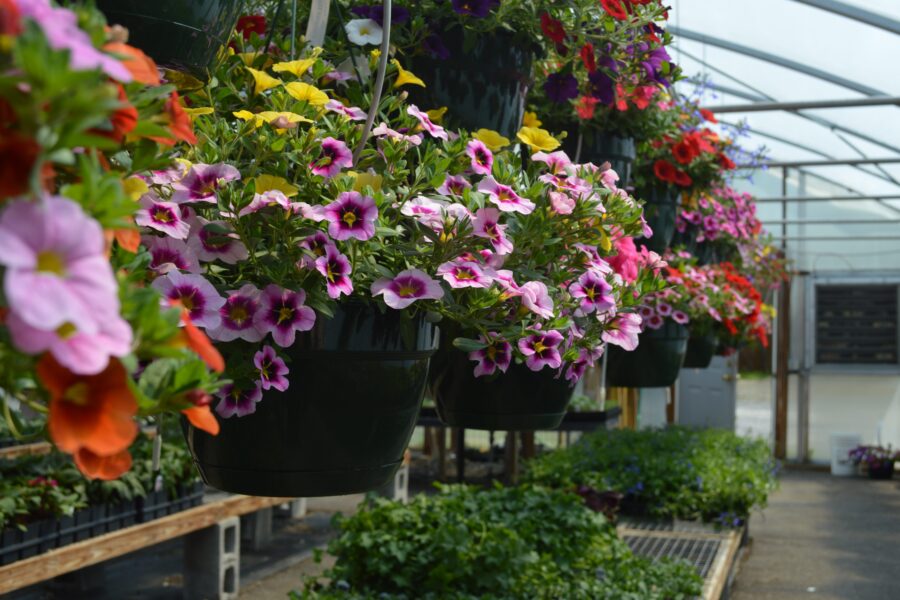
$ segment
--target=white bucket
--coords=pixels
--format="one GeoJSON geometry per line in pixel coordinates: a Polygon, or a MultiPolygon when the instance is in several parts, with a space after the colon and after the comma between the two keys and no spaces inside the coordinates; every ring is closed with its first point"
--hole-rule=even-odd
{"type": "Polygon", "coordinates": [[[854,476],[857,472],[857,467],[849,458],[848,453],[861,443],[861,436],[857,434],[845,433],[832,433],[830,437],[831,443],[831,474],[834,476],[854,476]]]}

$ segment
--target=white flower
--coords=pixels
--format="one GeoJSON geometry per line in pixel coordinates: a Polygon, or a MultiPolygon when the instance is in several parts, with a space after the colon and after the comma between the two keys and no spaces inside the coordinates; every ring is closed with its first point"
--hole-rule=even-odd
{"type": "Polygon", "coordinates": [[[372,19],[352,19],[345,26],[349,40],[353,43],[362,46],[368,44],[380,45],[382,43],[383,33],[381,26],[372,19]]]}

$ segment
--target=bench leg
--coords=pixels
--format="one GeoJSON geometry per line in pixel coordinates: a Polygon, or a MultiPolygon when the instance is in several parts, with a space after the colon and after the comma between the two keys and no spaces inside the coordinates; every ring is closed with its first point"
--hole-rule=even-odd
{"type": "Polygon", "coordinates": [[[292,500],[289,504],[290,514],[290,518],[297,519],[305,517],[307,513],[307,498],[297,498],[299,499],[292,500]]]}
{"type": "Polygon", "coordinates": [[[272,522],[273,512],[271,506],[241,517],[242,525],[241,530],[242,540],[250,550],[255,551],[261,550],[271,542],[272,536],[272,522]]]}
{"type": "Polygon", "coordinates": [[[237,600],[239,591],[240,563],[240,518],[230,517],[210,527],[185,535],[184,556],[184,600],[237,600]]]}

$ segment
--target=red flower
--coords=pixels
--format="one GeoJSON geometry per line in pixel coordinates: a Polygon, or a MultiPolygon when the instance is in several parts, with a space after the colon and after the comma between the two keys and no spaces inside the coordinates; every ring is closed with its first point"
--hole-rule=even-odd
{"type": "Polygon", "coordinates": [[[115,454],[107,456],[99,456],[84,447],[74,454],[74,460],[77,467],[84,475],[90,479],[111,480],[116,479],[129,470],[132,465],[132,457],[127,449],[115,454]]]}
{"type": "Polygon", "coordinates": [[[621,0],[600,0],[601,3],[606,12],[618,20],[626,20],[628,17],[625,7],[622,5],[621,0]]]}
{"type": "Polygon", "coordinates": [[[718,123],[718,122],[712,111],[708,110],[709,109],[700,108],[699,111],[704,120],[713,123],[718,123]]]}
{"type": "Polygon", "coordinates": [[[0,199],[23,194],[29,190],[29,179],[41,152],[41,147],[33,138],[14,132],[0,130],[0,199]]]}
{"type": "Polygon", "coordinates": [[[135,81],[152,86],[159,86],[161,83],[157,66],[153,59],[137,48],[121,42],[111,42],[104,45],[104,50],[120,56],[120,60],[122,64],[131,74],[135,81]]]}
{"type": "Polygon", "coordinates": [[[179,140],[184,141],[192,145],[198,143],[194,134],[190,118],[184,110],[182,106],[177,92],[173,91],[165,106],[165,110],[170,131],[172,135],[171,137],[151,137],[150,139],[162,145],[172,146],[179,140]]]}
{"type": "Polygon", "coordinates": [[[680,170],[676,170],[674,180],[675,184],[681,187],[687,187],[691,185],[693,181],[691,177],[685,172],[680,170]]]}
{"type": "Polygon", "coordinates": [[[22,30],[20,11],[15,0],[0,0],[0,35],[14,36],[19,34],[22,30]]]}
{"type": "Polygon", "coordinates": [[[723,169],[727,170],[731,170],[736,168],[736,164],[727,156],[723,152],[719,156],[719,162],[723,169]]]}
{"type": "Polygon", "coordinates": [[[687,165],[691,163],[697,155],[696,149],[694,145],[689,143],[688,141],[683,140],[672,146],[672,153],[675,160],[682,165],[687,165]]]}
{"type": "Polygon", "coordinates": [[[659,159],[654,164],[653,168],[655,176],[661,181],[669,183],[674,183],[676,178],[676,172],[677,170],[672,164],[665,160],[659,159]]]}
{"type": "Polygon", "coordinates": [[[236,26],[236,30],[241,33],[245,41],[250,39],[252,33],[256,33],[260,37],[266,33],[267,27],[266,19],[264,16],[256,15],[244,15],[239,18],[236,26]]]}
{"type": "Polygon", "coordinates": [[[598,99],[591,96],[582,96],[576,105],[576,111],[579,117],[584,120],[588,120],[593,118],[596,104],[598,103],[598,99]]]}
{"type": "Polygon", "coordinates": [[[552,17],[546,12],[542,13],[540,18],[541,22],[541,28],[545,36],[557,44],[561,44],[564,40],[566,36],[562,23],[558,20],[552,17]]]}
{"type": "Polygon", "coordinates": [[[580,56],[585,67],[589,72],[593,73],[596,69],[596,61],[593,44],[589,42],[583,45],[580,51],[580,56]]]}
{"type": "Polygon", "coordinates": [[[129,101],[124,89],[121,85],[117,84],[118,92],[118,96],[121,106],[110,115],[111,130],[95,130],[95,133],[108,137],[118,142],[122,142],[127,134],[136,127],[138,118],[138,113],[136,109],[129,101]]]}

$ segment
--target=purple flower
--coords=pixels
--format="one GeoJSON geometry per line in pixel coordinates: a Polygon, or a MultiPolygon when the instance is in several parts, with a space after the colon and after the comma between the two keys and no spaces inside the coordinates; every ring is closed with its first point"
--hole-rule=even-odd
{"type": "Polygon", "coordinates": [[[448,140],[448,135],[444,128],[432,122],[428,115],[420,110],[416,105],[410,105],[407,109],[408,114],[418,119],[423,130],[433,137],[448,140]]]}
{"type": "Polygon", "coordinates": [[[551,330],[546,332],[536,332],[518,341],[518,349],[526,358],[526,366],[533,371],[539,371],[546,366],[553,368],[560,368],[562,360],[558,347],[564,338],[558,331],[551,330]]]}
{"type": "Polygon", "coordinates": [[[660,329],[664,324],[664,318],[658,314],[654,313],[649,316],[650,317],[644,318],[642,316],[643,323],[646,327],[651,329],[656,330],[660,329]]]}
{"type": "Polygon", "coordinates": [[[476,174],[483,175],[490,175],[493,163],[493,154],[482,141],[473,139],[467,143],[466,149],[466,153],[471,159],[470,169],[476,174]]]}
{"type": "Polygon", "coordinates": [[[447,174],[444,181],[436,191],[441,194],[447,196],[463,196],[463,191],[472,187],[471,183],[462,175],[451,175],[447,174]]]}
{"type": "Polygon", "coordinates": [[[570,285],[569,290],[573,298],[582,299],[576,316],[581,316],[595,312],[605,312],[615,308],[615,301],[611,294],[612,287],[599,273],[589,270],[582,274],[577,281],[570,285]]]}
{"type": "Polygon", "coordinates": [[[555,103],[563,104],[577,97],[579,92],[577,79],[572,74],[553,73],[548,76],[544,84],[544,90],[548,98],[555,103]]]}
{"type": "Polygon", "coordinates": [[[641,63],[649,79],[668,87],[669,83],[668,79],[661,73],[663,63],[672,61],[664,46],[659,46],[648,53],[645,58],[641,63]]]}
{"type": "Polygon", "coordinates": [[[619,346],[628,351],[633,351],[638,345],[638,336],[641,331],[641,324],[642,320],[639,315],[632,313],[619,313],[608,325],[608,329],[602,333],[601,338],[607,343],[619,346]]]}
{"type": "Polygon", "coordinates": [[[688,323],[690,319],[688,315],[684,312],[679,310],[675,310],[672,314],[672,318],[676,323],[684,325],[688,323]]]}
{"type": "Polygon", "coordinates": [[[601,346],[593,350],[579,349],[579,358],[571,363],[566,370],[565,376],[566,380],[571,382],[574,386],[583,376],[588,366],[593,365],[602,354],[605,347],[601,346]]]}
{"type": "Polygon", "coordinates": [[[487,193],[491,202],[497,206],[504,212],[516,212],[527,215],[534,211],[535,204],[529,200],[521,197],[514,191],[512,187],[498,183],[490,176],[488,176],[479,183],[478,191],[487,193]]]}
{"type": "Polygon", "coordinates": [[[335,244],[330,240],[325,233],[318,231],[300,242],[299,246],[307,250],[314,255],[313,257],[305,256],[299,261],[299,268],[315,268],[317,258],[325,256],[329,248],[336,248],[335,244]]]}
{"type": "Polygon", "coordinates": [[[525,307],[543,318],[552,318],[554,314],[554,304],[549,295],[547,287],[544,283],[536,281],[532,281],[524,283],[520,287],[522,301],[525,307]]]}
{"type": "Polygon", "coordinates": [[[493,278],[490,273],[483,270],[480,264],[474,261],[451,261],[444,263],[438,267],[437,274],[441,275],[450,285],[453,289],[470,287],[473,288],[489,288],[493,281],[493,278]]]}
{"type": "Polygon", "coordinates": [[[290,202],[283,192],[276,190],[270,190],[260,194],[255,194],[250,204],[239,211],[238,216],[244,216],[248,214],[254,213],[269,207],[280,207],[286,211],[293,211],[290,202]]]}
{"type": "Polygon", "coordinates": [[[260,307],[260,292],[253,284],[246,284],[238,290],[230,292],[225,302],[219,309],[220,325],[207,331],[209,337],[215,340],[225,342],[232,341],[239,338],[249,342],[259,342],[266,334],[256,326],[255,319],[260,307]]]}
{"type": "Polygon", "coordinates": [[[140,200],[141,208],[135,214],[135,221],[137,225],[151,228],[166,234],[176,239],[182,240],[188,237],[190,225],[182,219],[182,214],[178,203],[163,201],[156,193],[150,192],[142,196],[140,200]]]}
{"type": "Polygon", "coordinates": [[[508,342],[504,340],[496,333],[490,332],[487,337],[483,336],[479,336],[479,340],[487,344],[485,348],[479,350],[473,351],[468,354],[469,359],[478,362],[474,370],[474,376],[478,377],[490,375],[499,370],[505,373],[511,363],[512,355],[512,347],[508,342]]]}
{"type": "MultiPolygon", "coordinates": [[[[370,6],[355,6],[350,9],[352,13],[362,18],[366,18],[371,19],[376,22],[379,26],[383,26],[384,9],[383,5],[374,5],[370,6]]],[[[392,6],[391,13],[391,17],[392,25],[400,25],[408,21],[410,16],[408,9],[398,6],[392,6]]]]}
{"type": "Polygon", "coordinates": [[[373,295],[382,295],[387,306],[396,309],[402,309],[407,307],[417,300],[426,299],[440,299],[443,295],[443,291],[438,282],[432,279],[425,273],[417,269],[408,269],[399,273],[393,278],[382,278],[374,282],[370,288],[373,295]]]}
{"type": "Polygon", "coordinates": [[[487,16],[493,8],[499,5],[499,0],[451,0],[451,7],[457,14],[479,18],[483,18],[487,16]]]}
{"type": "Polygon", "coordinates": [[[206,202],[216,204],[218,200],[216,192],[223,183],[241,179],[240,172],[232,166],[222,163],[216,164],[196,164],[192,166],[184,178],[172,185],[174,192],[171,198],[171,202],[183,203],[206,202]]]}
{"type": "Polygon", "coordinates": [[[361,109],[357,107],[348,107],[339,101],[337,100],[330,100],[325,105],[325,109],[340,114],[346,118],[352,120],[365,120],[367,117],[366,113],[361,109]]]}
{"type": "Polygon", "coordinates": [[[372,133],[375,137],[388,137],[395,140],[408,142],[416,146],[420,145],[422,141],[422,134],[408,135],[404,134],[388,127],[386,123],[382,123],[373,130],[372,133]]]}
{"type": "MultiPolygon", "coordinates": [[[[591,95],[605,105],[610,106],[615,103],[615,79],[612,77],[603,69],[598,68],[597,70],[589,74],[588,79],[591,86],[591,95]]],[[[615,65],[615,61],[613,61],[607,57],[606,61],[615,65]]],[[[604,65],[604,59],[601,59],[599,64],[604,65]]]]}
{"type": "Polygon", "coordinates": [[[422,45],[423,50],[430,56],[435,59],[442,60],[447,60],[451,54],[448,48],[444,43],[442,38],[436,33],[431,33],[423,40],[422,45]]]}
{"type": "Polygon", "coordinates": [[[194,251],[183,241],[169,237],[143,236],[141,241],[149,250],[151,257],[150,268],[160,274],[164,274],[172,270],[178,270],[198,274],[201,270],[198,259],[194,251]]]}
{"type": "Polygon", "coordinates": [[[255,325],[264,333],[271,333],[274,341],[281,347],[290,347],[295,341],[296,331],[308,331],[315,325],[316,314],[313,309],[304,305],[305,297],[305,291],[301,290],[295,291],[284,289],[274,284],[269,284],[263,292],[261,306],[254,320],[255,325]]]}
{"type": "Polygon", "coordinates": [[[185,274],[175,271],[171,271],[164,276],[157,278],[152,284],[170,303],[179,305],[188,311],[190,319],[195,325],[209,329],[215,329],[220,325],[221,321],[219,310],[225,302],[214,287],[203,276],[196,274],[185,274]]]}
{"type": "Polygon", "coordinates": [[[339,173],[342,168],[352,166],[352,155],[349,149],[344,142],[331,137],[327,137],[322,141],[321,148],[321,153],[320,157],[308,165],[315,175],[319,175],[327,179],[333,177],[339,173]]]}
{"type": "Polygon", "coordinates": [[[433,200],[424,196],[418,196],[403,203],[400,212],[404,215],[413,217],[427,227],[439,232],[443,229],[444,212],[448,202],[433,200]]]}
{"type": "Polygon", "coordinates": [[[224,221],[207,221],[201,217],[195,217],[192,221],[192,235],[187,239],[188,247],[192,249],[200,260],[208,262],[218,259],[227,264],[236,264],[248,258],[249,254],[246,248],[236,233],[233,233],[224,221]]]}
{"type": "Polygon", "coordinates": [[[589,268],[597,271],[603,274],[607,274],[612,272],[612,268],[606,261],[601,258],[595,246],[592,246],[581,243],[577,243],[573,246],[586,255],[585,266],[589,268]]]}
{"type": "Polygon", "coordinates": [[[315,260],[315,267],[317,271],[325,277],[327,292],[332,299],[339,299],[342,294],[346,295],[350,295],[354,289],[349,275],[351,272],[351,266],[349,260],[332,245],[325,248],[325,255],[320,257],[315,260]]]}
{"type": "Polygon", "coordinates": [[[363,241],[370,239],[375,233],[375,221],[378,215],[378,211],[373,198],[361,194],[355,191],[341,193],[335,201],[327,205],[324,210],[325,219],[329,222],[328,233],[334,239],[340,241],[353,238],[363,241]]]}
{"type": "Polygon", "coordinates": [[[104,253],[105,242],[101,226],[85,213],[77,203],[61,196],[49,196],[36,201],[17,200],[7,201],[0,215],[0,264],[6,267],[4,275],[4,291],[9,309],[28,325],[51,332],[68,324],[87,334],[97,334],[102,321],[119,312],[118,285],[109,262],[104,253]]]}
{"type": "Polygon", "coordinates": [[[260,378],[258,383],[263,390],[275,389],[284,392],[289,386],[289,382],[286,375],[290,372],[284,361],[279,357],[271,346],[266,345],[254,355],[253,365],[258,369],[260,378]]]}
{"type": "Polygon", "coordinates": [[[474,236],[489,239],[495,251],[500,255],[506,255],[513,251],[513,245],[505,236],[505,232],[506,226],[499,224],[500,212],[496,209],[491,207],[478,209],[472,222],[474,236]]]}
{"type": "Polygon", "coordinates": [[[256,404],[262,400],[262,391],[259,383],[257,381],[252,389],[241,389],[233,384],[226,385],[216,394],[221,399],[215,409],[216,413],[223,418],[228,418],[236,415],[242,417],[254,413],[256,409],[256,404]]]}

